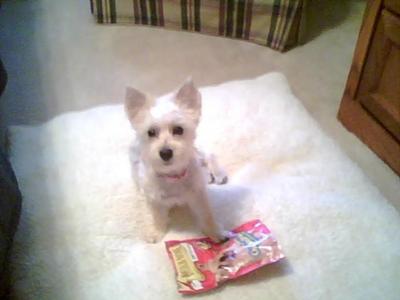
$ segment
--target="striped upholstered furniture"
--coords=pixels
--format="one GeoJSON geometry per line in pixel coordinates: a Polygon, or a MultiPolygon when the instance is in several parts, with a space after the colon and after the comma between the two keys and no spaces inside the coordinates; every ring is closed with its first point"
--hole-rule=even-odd
{"type": "Polygon", "coordinates": [[[270,47],[279,51],[283,51],[301,42],[305,20],[305,0],[90,0],[92,12],[98,23],[136,24],[165,27],[170,29],[190,31],[241,39],[270,47]]]}

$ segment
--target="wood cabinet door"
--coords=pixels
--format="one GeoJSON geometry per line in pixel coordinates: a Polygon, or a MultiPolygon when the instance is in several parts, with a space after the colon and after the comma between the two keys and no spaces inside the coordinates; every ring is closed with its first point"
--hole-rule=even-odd
{"type": "Polygon", "coordinates": [[[400,18],[384,8],[380,14],[372,41],[361,78],[359,88],[356,95],[362,105],[400,142],[400,18]]]}
{"type": "Polygon", "coordinates": [[[338,118],[347,129],[355,134],[392,168],[400,176],[400,62],[400,0],[369,0],[360,32],[346,86],[338,114],[338,118]]]}

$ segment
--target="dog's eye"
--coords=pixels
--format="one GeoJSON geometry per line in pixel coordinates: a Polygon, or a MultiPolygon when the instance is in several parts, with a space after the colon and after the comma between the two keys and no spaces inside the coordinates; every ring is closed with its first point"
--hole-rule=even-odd
{"type": "Polygon", "coordinates": [[[184,129],[180,126],[175,126],[172,131],[173,135],[182,135],[184,131],[184,129]]]}
{"type": "Polygon", "coordinates": [[[155,137],[156,135],[156,130],[153,128],[152,128],[148,130],[147,133],[149,137],[155,137]]]}

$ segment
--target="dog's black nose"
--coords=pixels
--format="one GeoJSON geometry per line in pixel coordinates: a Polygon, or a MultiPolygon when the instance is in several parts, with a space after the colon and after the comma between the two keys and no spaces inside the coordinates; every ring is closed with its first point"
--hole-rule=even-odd
{"type": "Polygon", "coordinates": [[[173,151],[171,149],[167,148],[162,148],[159,153],[161,158],[165,161],[167,161],[171,159],[173,155],[173,151]]]}

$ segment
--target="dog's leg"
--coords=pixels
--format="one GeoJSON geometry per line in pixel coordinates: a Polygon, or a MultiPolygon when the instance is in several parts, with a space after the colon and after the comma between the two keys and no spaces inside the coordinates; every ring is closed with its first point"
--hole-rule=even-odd
{"type": "Polygon", "coordinates": [[[210,154],[205,156],[206,163],[209,171],[210,171],[211,175],[213,178],[215,183],[218,184],[224,184],[228,181],[228,177],[225,171],[219,164],[214,154],[210,154]]]}
{"type": "Polygon", "coordinates": [[[220,242],[226,239],[224,232],[219,225],[215,220],[212,210],[210,206],[206,191],[202,190],[197,192],[192,196],[188,204],[202,231],[214,241],[216,242],[220,242]]]}
{"type": "Polygon", "coordinates": [[[150,243],[156,243],[160,241],[164,236],[167,230],[169,219],[168,215],[169,211],[168,207],[159,204],[153,203],[147,203],[147,207],[149,214],[146,218],[149,218],[149,224],[148,228],[143,228],[143,235],[145,240],[150,243]]]}

